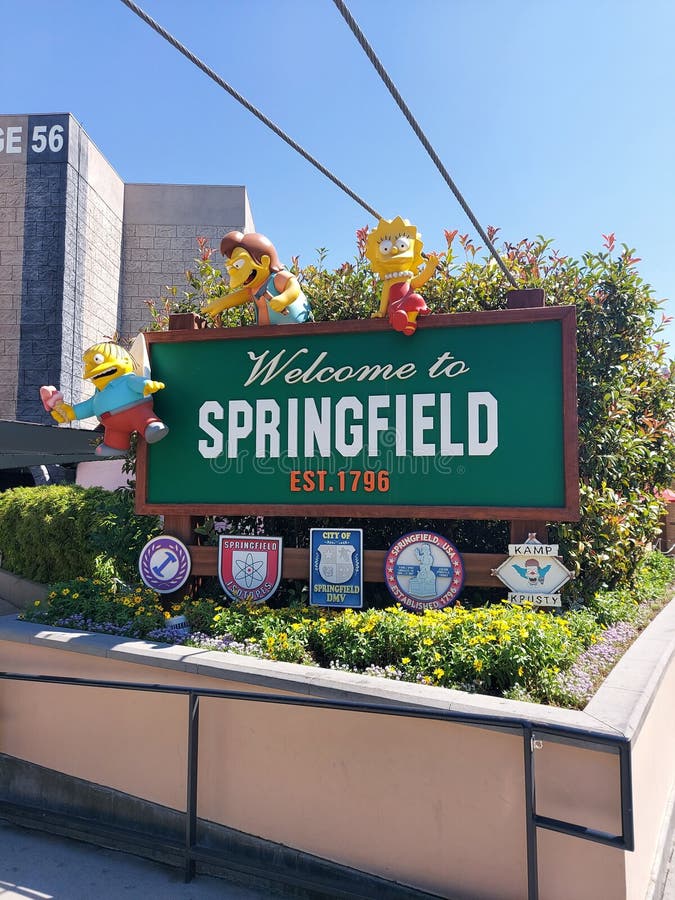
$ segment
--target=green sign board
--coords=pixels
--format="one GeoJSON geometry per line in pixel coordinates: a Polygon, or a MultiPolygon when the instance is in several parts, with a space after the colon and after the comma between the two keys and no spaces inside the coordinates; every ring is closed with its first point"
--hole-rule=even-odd
{"type": "Polygon", "coordinates": [[[150,512],[181,513],[475,517],[576,519],[578,500],[574,334],[573,307],[430,316],[412,337],[402,336],[380,321],[355,321],[274,327],[177,331],[148,334],[153,379],[164,381],[167,388],[155,395],[155,410],[171,429],[167,439],[151,447],[142,444],[139,510],[150,512]]]}

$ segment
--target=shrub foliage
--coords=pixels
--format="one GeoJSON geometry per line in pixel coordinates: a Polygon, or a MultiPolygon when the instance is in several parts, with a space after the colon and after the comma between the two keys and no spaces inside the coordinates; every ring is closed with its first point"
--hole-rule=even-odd
{"type": "Polygon", "coordinates": [[[144,543],[160,530],[157,517],[138,516],[133,513],[133,494],[128,490],[109,491],[99,488],[83,488],[72,485],[50,485],[39,487],[20,487],[0,493],[0,547],[3,567],[22,577],[45,583],[69,580],[78,576],[91,577],[102,574],[128,580],[138,580],[138,557],[144,543]]]}

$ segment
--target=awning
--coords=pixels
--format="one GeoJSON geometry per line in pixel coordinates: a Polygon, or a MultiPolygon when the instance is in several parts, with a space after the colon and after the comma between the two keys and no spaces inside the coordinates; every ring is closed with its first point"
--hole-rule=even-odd
{"type": "Polygon", "coordinates": [[[100,433],[89,430],[12,421],[0,420],[0,469],[12,469],[36,466],[70,464],[99,459],[94,453],[94,444],[100,433]]]}

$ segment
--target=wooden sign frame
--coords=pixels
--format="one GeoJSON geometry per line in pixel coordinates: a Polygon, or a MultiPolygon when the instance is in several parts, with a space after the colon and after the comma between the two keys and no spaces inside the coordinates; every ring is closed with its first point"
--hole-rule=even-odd
{"type": "MultiPolygon", "coordinates": [[[[367,518],[371,517],[538,520],[573,521],[579,519],[578,450],[578,434],[576,400],[576,312],[574,306],[513,309],[431,316],[420,321],[420,331],[436,327],[459,329],[466,326],[560,321],[562,341],[561,367],[563,388],[562,412],[563,416],[564,504],[555,507],[478,505],[464,506],[328,504],[321,502],[290,504],[230,503],[169,503],[151,502],[148,498],[148,448],[144,441],[138,441],[136,511],[143,514],[160,514],[168,516],[241,515],[316,517],[328,518],[347,517],[367,518]]],[[[297,336],[303,332],[313,335],[330,334],[377,333],[390,330],[389,324],[382,320],[354,320],[314,323],[305,325],[203,329],[198,327],[198,318],[188,315],[172,317],[171,329],[166,332],[151,332],[146,334],[151,360],[154,345],[166,343],[192,341],[205,342],[270,336],[280,340],[286,334],[297,336]]],[[[537,372],[532,372],[532,381],[536,384],[537,372]]]]}

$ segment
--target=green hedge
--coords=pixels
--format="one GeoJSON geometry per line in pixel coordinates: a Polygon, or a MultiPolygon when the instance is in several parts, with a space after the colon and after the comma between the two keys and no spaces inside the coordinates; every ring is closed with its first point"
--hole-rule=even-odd
{"type": "Polygon", "coordinates": [[[3,568],[25,578],[44,583],[70,580],[78,576],[91,577],[101,574],[138,581],[137,566],[139,552],[147,540],[159,532],[159,520],[155,517],[135,515],[133,511],[133,494],[128,490],[109,491],[99,488],[83,488],[71,485],[54,485],[38,487],[19,487],[0,494],[0,548],[3,568]]]}

